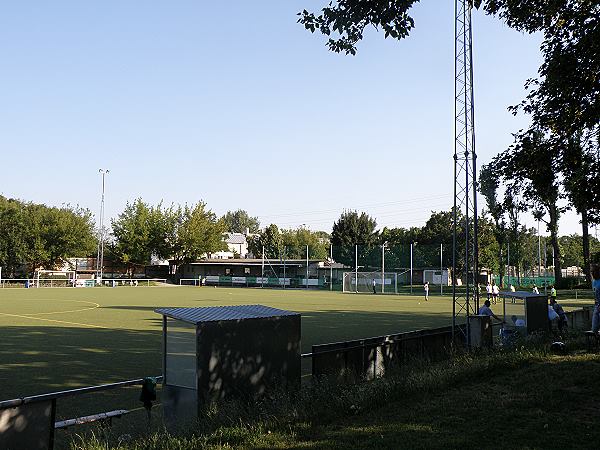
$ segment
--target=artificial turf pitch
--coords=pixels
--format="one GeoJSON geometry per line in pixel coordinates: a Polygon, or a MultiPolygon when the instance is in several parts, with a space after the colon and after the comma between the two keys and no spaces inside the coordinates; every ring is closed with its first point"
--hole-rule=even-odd
{"type": "MultiPolygon", "coordinates": [[[[427,303],[421,295],[346,294],[319,290],[288,290],[241,288],[186,287],[123,287],[113,288],[84,288],[0,289],[0,400],[41,393],[161,374],[161,334],[162,319],[153,309],[160,307],[204,307],[208,306],[260,304],[302,313],[302,351],[307,352],[316,344],[363,338],[451,324],[452,296],[431,296],[427,303]]],[[[500,304],[491,308],[498,314],[502,311],[500,304]]],[[[581,305],[561,302],[567,308],[581,305]]],[[[304,368],[310,370],[310,365],[305,363],[304,368]]]]}
{"type": "Polygon", "coordinates": [[[381,335],[450,324],[452,302],[450,297],[431,297],[427,303],[419,296],[370,295],[366,294],[354,295],[337,292],[319,291],[197,287],[120,287],[116,288],[88,288],[0,289],[0,400],[71,388],[161,374],[161,316],[152,311],[159,307],[203,307],[207,306],[260,304],[302,313],[302,352],[310,352],[311,345],[381,335]]]}

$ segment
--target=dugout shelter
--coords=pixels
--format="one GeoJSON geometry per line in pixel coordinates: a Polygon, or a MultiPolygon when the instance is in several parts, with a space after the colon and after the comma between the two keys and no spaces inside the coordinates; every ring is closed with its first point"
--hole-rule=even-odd
{"type": "Polygon", "coordinates": [[[260,305],[239,306],[221,306],[198,308],[161,308],[154,311],[162,315],[163,327],[163,380],[162,403],[167,427],[172,428],[183,421],[196,419],[201,411],[211,404],[220,400],[257,398],[271,389],[297,389],[300,385],[301,358],[300,354],[301,314],[260,305]]]}

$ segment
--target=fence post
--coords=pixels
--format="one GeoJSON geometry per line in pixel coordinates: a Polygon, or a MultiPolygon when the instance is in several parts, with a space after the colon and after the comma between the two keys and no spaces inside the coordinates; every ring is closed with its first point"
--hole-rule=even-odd
{"type": "Polygon", "coordinates": [[[381,293],[384,294],[385,292],[385,243],[383,243],[382,246],[382,286],[381,293]]]}
{"type": "Polygon", "coordinates": [[[330,244],[330,261],[331,259],[330,266],[330,291],[332,291],[333,281],[333,246],[334,245],[330,244]]]}
{"type": "Polygon", "coordinates": [[[413,244],[411,241],[410,248],[410,290],[411,296],[413,293],[413,244]]]}

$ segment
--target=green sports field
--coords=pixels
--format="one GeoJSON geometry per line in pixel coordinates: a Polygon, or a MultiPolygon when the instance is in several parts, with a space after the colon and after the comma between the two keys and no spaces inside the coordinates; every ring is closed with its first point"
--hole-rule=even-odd
{"type": "Polygon", "coordinates": [[[0,297],[0,400],[51,391],[161,374],[161,317],[152,311],[156,308],[169,306],[194,307],[229,305],[260,304],[300,312],[302,316],[302,350],[307,353],[314,344],[374,336],[450,324],[452,304],[451,297],[432,296],[427,303],[417,296],[350,295],[337,292],[319,291],[197,287],[133,287],[78,289],[69,288],[27,289],[1,289],[0,297]]]}

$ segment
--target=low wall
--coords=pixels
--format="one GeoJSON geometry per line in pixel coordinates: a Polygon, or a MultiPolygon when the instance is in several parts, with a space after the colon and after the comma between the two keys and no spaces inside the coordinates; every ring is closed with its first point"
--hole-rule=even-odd
{"type": "Polygon", "coordinates": [[[349,341],[317,345],[312,346],[312,375],[317,377],[325,375],[337,377],[359,376],[368,379],[372,379],[380,376],[393,367],[397,367],[408,360],[416,358],[439,359],[447,356],[452,348],[463,347],[462,333],[457,333],[453,342],[452,326],[443,327],[349,341]]]}
{"type": "MultiPolygon", "coordinates": [[[[397,367],[408,360],[417,358],[433,360],[444,358],[448,356],[452,348],[464,348],[463,332],[456,333],[454,343],[452,339],[452,326],[443,327],[342,342],[317,345],[312,346],[312,353],[304,356],[310,356],[312,360],[312,375],[318,377],[325,375],[341,378],[356,377],[371,379],[381,376],[393,367],[397,367]]],[[[584,307],[583,309],[566,312],[569,329],[574,330],[590,329],[592,307],[584,307]]]]}

